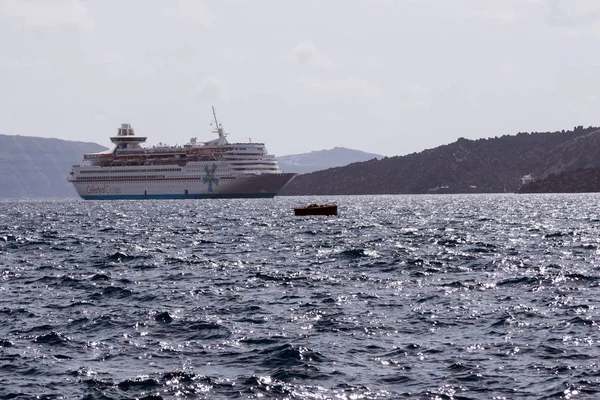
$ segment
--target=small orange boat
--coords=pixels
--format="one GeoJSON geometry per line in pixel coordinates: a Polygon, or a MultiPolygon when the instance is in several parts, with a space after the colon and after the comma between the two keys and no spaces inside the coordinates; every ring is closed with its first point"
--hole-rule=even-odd
{"type": "Polygon", "coordinates": [[[302,207],[298,207],[294,208],[294,215],[299,216],[324,215],[327,216],[338,216],[338,208],[337,204],[312,204],[302,207]]]}

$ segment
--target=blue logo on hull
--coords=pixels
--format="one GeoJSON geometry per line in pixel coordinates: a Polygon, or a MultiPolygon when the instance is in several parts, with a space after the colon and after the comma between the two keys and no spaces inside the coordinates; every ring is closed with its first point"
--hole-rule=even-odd
{"type": "Polygon", "coordinates": [[[213,184],[218,187],[219,182],[219,178],[214,177],[217,166],[214,162],[213,164],[209,169],[209,166],[205,166],[204,169],[206,176],[202,178],[203,183],[206,184],[208,183],[208,191],[211,192],[213,191],[213,184]]]}

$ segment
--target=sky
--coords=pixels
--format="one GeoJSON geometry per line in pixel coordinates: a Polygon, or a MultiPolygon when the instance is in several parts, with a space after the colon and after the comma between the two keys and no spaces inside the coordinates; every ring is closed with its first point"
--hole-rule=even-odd
{"type": "Polygon", "coordinates": [[[150,143],[186,144],[192,136],[200,141],[211,140],[212,104],[231,142],[264,142],[270,153],[281,156],[340,146],[388,156],[403,155],[454,142],[459,138],[479,139],[525,132],[571,129],[576,125],[600,126],[600,0],[107,0],[0,0],[0,134],[47,137],[99,143],[108,147],[120,123],[128,122],[150,143]]]}

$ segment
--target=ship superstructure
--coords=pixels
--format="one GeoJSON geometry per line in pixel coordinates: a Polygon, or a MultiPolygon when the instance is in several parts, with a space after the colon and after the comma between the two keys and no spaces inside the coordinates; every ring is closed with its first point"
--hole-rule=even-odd
{"type": "Polygon", "coordinates": [[[222,126],[218,121],[213,106],[214,128],[212,132],[218,134],[215,139],[205,142],[199,142],[194,137],[185,146],[173,146],[163,145],[144,147],[146,137],[136,135],[130,124],[124,123],[110,140],[114,145],[113,149],[105,152],[85,154],[82,164],[73,166],[68,180],[73,183],[78,194],[84,199],[156,199],[201,198],[242,198],[273,197],[298,174],[283,173],[279,170],[276,158],[268,153],[264,143],[229,143],[222,126]]]}

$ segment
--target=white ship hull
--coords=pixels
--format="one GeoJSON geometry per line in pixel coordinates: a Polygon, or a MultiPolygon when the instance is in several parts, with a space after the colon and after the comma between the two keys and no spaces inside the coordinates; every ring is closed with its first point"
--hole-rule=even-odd
{"type": "Polygon", "coordinates": [[[88,200],[150,199],[189,199],[212,198],[272,198],[289,182],[298,174],[291,173],[281,173],[239,177],[228,180],[221,179],[217,184],[207,182],[201,178],[189,179],[180,179],[174,178],[166,180],[114,180],[102,182],[94,181],[73,181],[76,191],[81,198],[88,200]]]}

